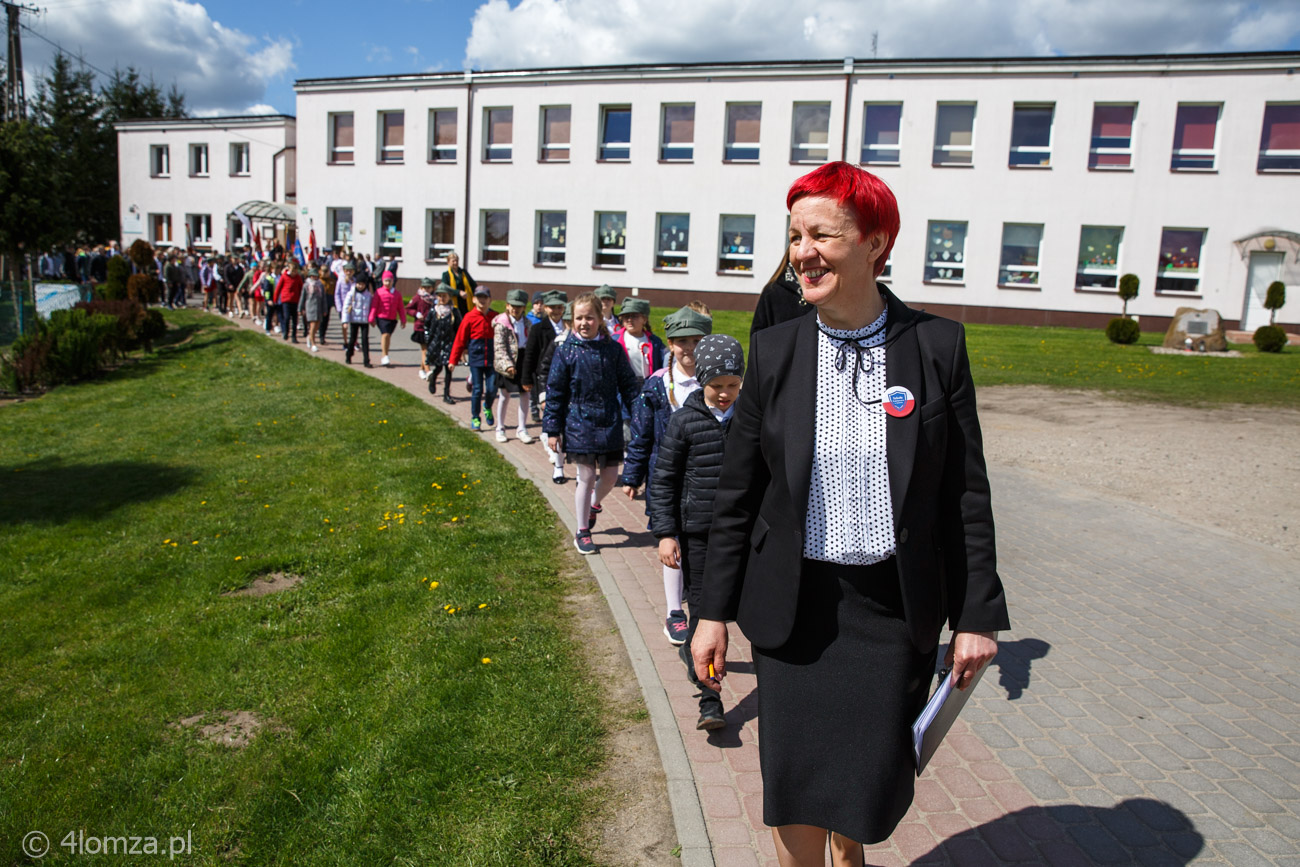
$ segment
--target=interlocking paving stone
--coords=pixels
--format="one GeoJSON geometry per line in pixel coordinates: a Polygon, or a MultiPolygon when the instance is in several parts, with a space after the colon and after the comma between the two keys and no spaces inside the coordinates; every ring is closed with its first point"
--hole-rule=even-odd
{"type": "MultiPolygon", "coordinates": [[[[1006,585],[1014,629],[1002,636],[1004,650],[920,783],[916,802],[895,839],[870,848],[872,864],[1149,864],[1242,865],[1300,863],[1300,598],[1300,558],[1031,472],[995,467],[990,471],[999,536],[999,568],[1006,585]]],[[[642,634],[671,704],[703,804],[730,815],[705,816],[717,864],[775,865],[774,845],[762,822],[753,675],[729,675],[723,694],[731,726],[719,737],[694,731],[696,706],[681,663],[662,638],[662,581],[645,528],[644,503],[611,495],[594,539],[642,634]],[[621,527],[634,528],[632,544],[613,547],[627,538],[621,527]]],[[[393,348],[395,368],[370,373],[427,400],[426,385],[415,377],[415,349],[393,348]]],[[[552,484],[540,445],[497,444],[485,436],[484,443],[510,453],[544,489],[552,484]]],[[[467,425],[468,406],[463,383],[456,383],[451,417],[467,425]]],[[[752,662],[749,645],[733,626],[731,660],[752,662]]],[[[341,354],[331,347],[317,357],[338,361],[341,354]]],[[[572,497],[572,481],[559,491],[565,501],[572,497]]]]}

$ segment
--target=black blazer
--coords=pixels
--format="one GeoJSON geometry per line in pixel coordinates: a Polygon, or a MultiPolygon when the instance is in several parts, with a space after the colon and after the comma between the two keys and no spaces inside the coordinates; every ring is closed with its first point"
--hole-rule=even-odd
{"type": "MultiPolygon", "coordinates": [[[[887,386],[906,385],[917,401],[909,416],[886,418],[887,458],[897,551],[896,561],[906,618],[915,648],[924,654],[936,647],[945,619],[955,631],[992,631],[1010,628],[1003,590],[997,571],[990,494],[963,327],[958,323],[909,308],[880,286],[888,308],[886,361],[887,386]]],[[[813,453],[817,317],[805,316],[756,332],[751,338],[749,364],[729,433],[710,535],[700,614],[705,620],[735,620],[754,646],[776,649],[789,639],[797,607],[813,453]]]]}

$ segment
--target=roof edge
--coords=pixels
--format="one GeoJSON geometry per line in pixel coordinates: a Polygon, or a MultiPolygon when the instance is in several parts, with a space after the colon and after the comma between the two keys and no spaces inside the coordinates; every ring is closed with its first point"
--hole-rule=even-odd
{"type": "Polygon", "coordinates": [[[154,125],[182,126],[184,125],[201,126],[217,124],[227,125],[251,124],[264,121],[283,120],[296,121],[296,115],[278,114],[268,114],[264,115],[244,115],[222,116],[203,118],[151,118],[127,119],[114,122],[114,127],[154,125]]]}

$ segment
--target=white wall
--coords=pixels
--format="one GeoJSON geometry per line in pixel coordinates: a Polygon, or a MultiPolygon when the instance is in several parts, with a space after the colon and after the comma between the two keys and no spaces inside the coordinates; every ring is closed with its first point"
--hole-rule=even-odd
{"type": "MultiPolygon", "coordinates": [[[[846,80],[840,64],[635,68],[474,74],[471,145],[466,153],[467,87],[461,74],[299,82],[299,199],[324,242],[326,207],[353,207],[357,250],[374,253],[377,208],[404,210],[403,277],[435,275],[443,266],[425,260],[425,210],[456,209],[458,247],[465,236],[466,158],[471,173],[467,265],[482,282],[589,285],[757,294],[784,252],[785,189],[812,166],[790,164],[791,113],[794,102],[830,102],[830,156],[859,159],[864,101],[902,101],[901,165],[875,169],[899,196],[904,225],[893,254],[893,287],[909,302],[985,309],[1024,308],[1080,313],[1114,313],[1121,306],[1113,294],[1075,290],[1075,275],[1081,225],[1125,226],[1119,271],[1138,274],[1143,288],[1130,310],[1140,315],[1171,316],[1178,306],[1214,306],[1230,321],[1241,317],[1247,265],[1232,241],[1268,229],[1299,231],[1300,174],[1259,174],[1256,165],[1265,102],[1300,101],[1294,57],[1236,55],[1178,60],[879,63],[858,65],[851,80],[847,143],[841,141],[846,80]],[[1170,171],[1175,113],[1179,102],[1223,102],[1213,173],[1170,171]],[[1087,169],[1094,102],[1137,102],[1132,171],[1106,172],[1087,169]],[[1198,297],[1154,294],[1161,231],[1165,227],[1206,228],[1198,297]],[[1055,104],[1051,168],[1008,168],[1013,105],[1032,102],[1055,104]],[[967,270],[963,286],[926,284],[922,278],[927,220],[968,221],[967,270]],[[931,166],[937,101],[977,101],[973,168],[931,166]],[[1043,223],[1038,289],[998,288],[1003,223],[1043,223]],[[760,163],[726,165],[722,160],[725,104],[732,101],[763,103],[760,163]],[[755,268],[750,276],[717,274],[720,214],[756,215],[755,268]],[[654,216],[662,211],[691,214],[691,256],[685,273],[654,270],[654,216]],[[695,158],[689,165],[658,162],[662,104],[695,103],[695,158]],[[600,106],[631,104],[633,128],[630,163],[597,162],[600,106]],[[628,213],[626,268],[593,268],[595,213],[608,210],[628,213]],[[541,106],[572,105],[571,161],[564,165],[538,161],[541,106]],[[568,212],[567,264],[563,267],[534,265],[536,215],[540,209],[568,212]],[[514,107],[513,160],[508,164],[482,162],[485,107],[514,107]],[[511,212],[510,264],[479,264],[481,210],[499,208],[511,212]],[[445,107],[458,108],[458,159],[455,165],[428,163],[428,111],[445,107]],[[326,165],[327,113],[354,111],[357,161],[349,166],[326,165]],[[378,111],[406,111],[406,161],[400,165],[378,164],[378,111]]],[[[1300,322],[1300,304],[1279,319],[1300,322]]]]}

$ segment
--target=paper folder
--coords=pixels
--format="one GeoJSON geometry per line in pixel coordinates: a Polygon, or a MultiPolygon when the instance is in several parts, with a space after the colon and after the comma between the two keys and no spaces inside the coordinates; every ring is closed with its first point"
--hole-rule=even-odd
{"type": "Polygon", "coordinates": [[[912,726],[913,744],[917,776],[921,774],[982,678],[989,666],[985,665],[975,674],[969,687],[965,691],[955,689],[951,683],[951,669],[945,668],[939,672],[939,683],[934,693],[912,726]]]}

